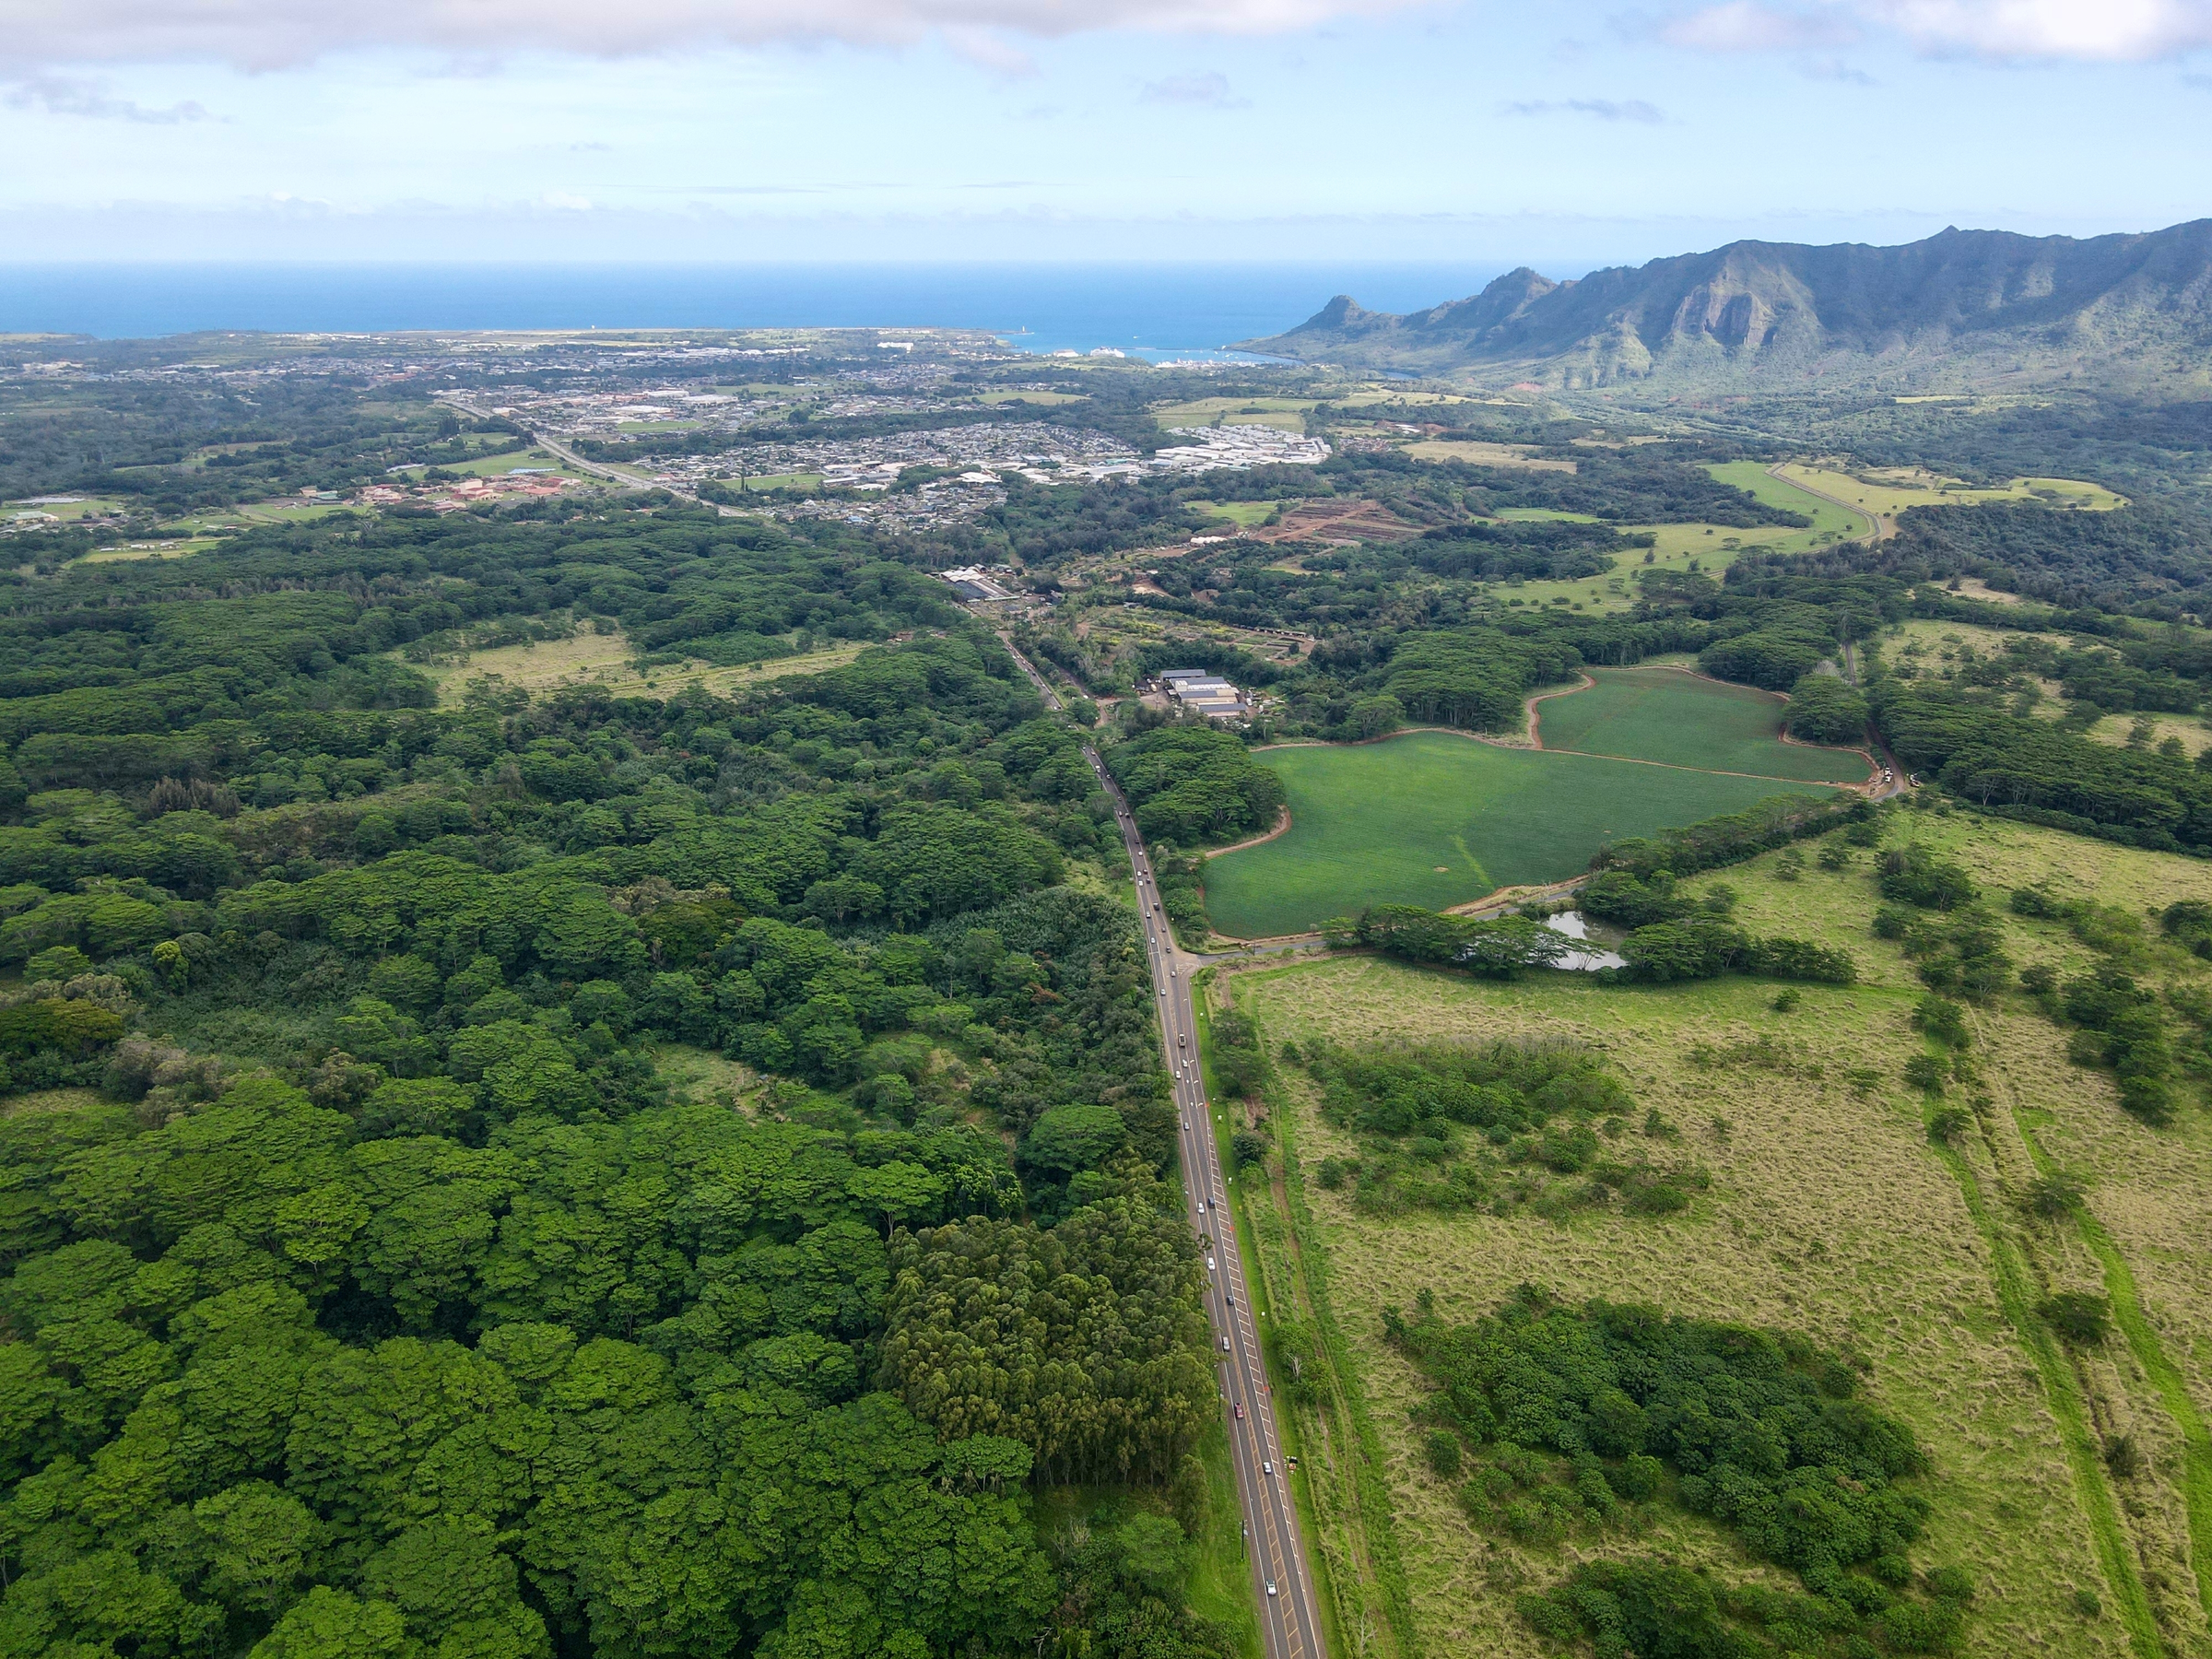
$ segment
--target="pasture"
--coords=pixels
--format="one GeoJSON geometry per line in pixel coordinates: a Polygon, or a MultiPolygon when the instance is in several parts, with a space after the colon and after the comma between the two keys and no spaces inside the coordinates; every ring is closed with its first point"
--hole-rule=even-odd
{"type": "Polygon", "coordinates": [[[1853,473],[1832,465],[1791,464],[1780,468],[1783,477],[1887,518],[1916,506],[1969,505],[1989,502],[2041,502],[2049,506],[2093,511],[2112,511],[2126,504],[2124,498],[2098,485],[2079,480],[2020,477],[1999,488],[1979,488],[1952,477],[1920,468],[1883,468],[1853,473]]]}
{"type": "Polygon", "coordinates": [[[1573,460],[1534,456],[1526,446],[1479,441],[1434,439],[1416,441],[1404,446],[1405,453],[1418,459],[1432,461],[1458,461],[1479,466],[1574,474],[1578,466],[1573,460]]]}
{"type": "MultiPolygon", "coordinates": [[[[1970,1124],[1948,1149],[1930,1144],[1924,1100],[1900,1075],[1924,1043],[1909,1018],[1921,986],[1899,947],[1871,935],[1873,853],[1853,850],[1844,868],[1794,870],[1776,853],[1691,882],[1734,888],[1744,925],[1849,949],[1863,970],[1856,987],[1804,986],[1794,1011],[1774,1009],[1772,984],[1739,978],[1658,987],[1607,987],[1565,972],[1502,985],[1359,956],[1226,974],[1214,994],[1253,1017],[1265,1053],[1312,1042],[1567,1040],[1598,1047],[1673,1138],[1656,1155],[1702,1164],[1712,1182],[1686,1212],[1657,1219],[1590,1207],[1541,1218],[1525,1207],[1378,1217],[1312,1179],[1323,1159],[1358,1156],[1357,1142],[1318,1115],[1315,1088],[1297,1065],[1280,1065],[1266,1098],[1286,1154],[1280,1181],[1238,1183],[1265,1296],[1324,1324],[1370,1438],[1356,1445],[1294,1392],[1289,1400],[1324,1568],[1375,1617],[1382,1601],[1356,1557],[1388,1532],[1423,1652],[1533,1655],[1548,1651],[1514,1612],[1516,1594],[1548,1585],[1587,1555],[1662,1550],[1735,1582],[1767,1576],[1720,1532],[1684,1513],[1663,1510],[1650,1524],[1550,1548],[1477,1530],[1427,1465],[1410,1411],[1430,1394],[1422,1377],[1382,1338],[1380,1311],[1431,1290],[1447,1319],[1491,1312],[1521,1283],[1791,1332],[1853,1357],[1867,1398],[1909,1424],[1930,1455],[1927,1526],[1915,1563],[1963,1566],[1977,1588],[1960,1652],[1975,1655],[2197,1653],[2206,1650],[2205,1357],[2212,1352],[2212,1288],[2202,1241],[2212,1233],[2212,1118],[2189,1107],[2173,1128],[2155,1132],[2119,1112],[2109,1073],[2068,1064],[2065,1031],[2017,990],[1969,1012],[1977,1079],[1951,1089],[1970,1124]],[[2061,1350],[2035,1307],[2060,1289],[2110,1295],[2118,1328],[2100,1348],[2061,1350]],[[2087,1187],[2081,1218],[2039,1218],[2025,1203],[2031,1182],[2053,1170],[2071,1171],[2087,1187]],[[1346,1470],[1365,1456],[1381,1466],[1382,1501],[1371,1506],[1346,1470]]],[[[2212,866],[2000,820],[1891,812],[1885,844],[1917,841],[1964,865],[1994,903],[1993,919],[2013,960],[2082,974],[2116,959],[2083,945],[2063,922],[2014,917],[2003,905],[2008,887],[2039,882],[2135,914],[2179,898],[2212,899],[2212,866]]],[[[2155,925],[2120,947],[2117,965],[2186,999],[2204,995],[2212,970],[2157,937],[2155,925]]],[[[1602,1128],[1623,1155],[1645,1139],[1634,1117],[1602,1128]]]]}
{"type": "MultiPolygon", "coordinates": [[[[1806,546],[1840,539],[1872,535],[1877,527],[1871,515],[1823,499],[1806,488],[1771,474],[1764,465],[1752,460],[1708,465],[1706,470],[1717,479],[1743,490],[1765,504],[1807,516],[1812,522],[1810,529],[1797,533],[1806,546]]],[[[1803,550],[1797,544],[1777,547],[1782,551],[1803,550]]]]}
{"type": "Polygon", "coordinates": [[[1818,792],[1820,785],[1733,776],[1620,759],[1504,747],[1447,732],[1414,732],[1372,744],[1290,746],[1265,751],[1286,787],[1292,827],[1272,841],[1209,859],[1204,881],[1215,928],[1233,937],[1258,937],[1310,930],[1327,918],[1380,903],[1411,903],[1440,910],[1474,901],[1499,888],[1554,882],[1580,873],[1602,843],[1737,811],[1776,794],[1818,792]]]}
{"type": "Polygon", "coordinates": [[[1870,767],[1856,751],[1783,743],[1782,730],[1788,700],[1756,688],[1718,682],[1680,668],[1643,666],[1592,669],[1593,688],[1545,697],[1535,704],[1539,742],[1545,749],[1630,758],[1685,767],[1811,782],[1859,783],[1866,780],[1870,767]]]}

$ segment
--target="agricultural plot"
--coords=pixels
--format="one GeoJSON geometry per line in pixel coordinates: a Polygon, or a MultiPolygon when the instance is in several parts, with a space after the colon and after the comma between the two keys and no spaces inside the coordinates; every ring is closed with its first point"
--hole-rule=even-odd
{"type": "MultiPolygon", "coordinates": [[[[1844,867],[1795,869],[1778,853],[1699,879],[1735,888],[1743,924],[1849,948],[1863,969],[1856,987],[1803,986],[1794,1011],[1776,1011],[1772,984],[1739,979],[1657,987],[1606,987],[1567,973],[1499,985],[1359,957],[1231,974],[1216,993],[1255,1019],[1265,1053],[1287,1043],[1565,1040],[1598,1048],[1660,1127],[1666,1159],[1695,1160],[1712,1178],[1686,1212],[1653,1218],[1601,1208],[1367,1215],[1313,1178],[1324,1159],[1357,1157],[1357,1142],[1320,1116],[1311,1078],[1281,1065],[1268,1096],[1288,1157],[1278,1184],[1240,1183],[1270,1302],[1334,1329],[1335,1374],[1362,1391],[1364,1441],[1357,1447],[1294,1392],[1291,1413],[1324,1571],[1385,1638],[1372,1651],[1535,1654],[1548,1650],[1515,1612],[1518,1594],[1554,1583],[1582,1558],[1665,1551],[1733,1582],[1779,1583],[1719,1531],[1677,1510],[1549,1548],[1471,1525],[1453,1483],[1431,1474],[1411,1412],[1430,1385],[1382,1336],[1381,1311],[1431,1292],[1447,1321],[1472,1321],[1529,1282],[1566,1297],[1658,1302],[1666,1312],[1795,1333],[1853,1359],[1868,1402],[1909,1425],[1931,1459],[1915,1489],[1931,1504],[1916,1565],[1963,1567],[1977,1591],[1959,1651],[1976,1655],[2202,1653],[2212,1551],[2212,1293],[2202,1241],[2212,1233],[2212,1123],[2194,1106],[2170,1130],[2151,1130],[2119,1111],[2110,1073],[2068,1064],[2065,1032],[2017,991],[1969,1014],[1979,1080],[1952,1087],[1968,1125],[1947,1148],[1930,1143],[1926,1101],[1900,1070],[1924,1045],[1909,1017],[1922,988],[1899,947],[1870,934],[1872,853],[1844,867]],[[2100,1347],[2061,1348],[2037,1308],[2061,1290],[2110,1296],[2116,1328],[2100,1347]],[[1368,1566],[1378,1553],[1402,1565],[1413,1643],[1399,1641],[1368,1566]],[[2027,1204],[2036,1180],[2069,1171],[2087,1187],[2080,1215],[2039,1216],[2027,1204]],[[1387,1513],[1355,1512],[1349,1462],[1379,1463],[1387,1513]]],[[[1961,863],[1996,902],[1995,923],[2015,962],[2077,975],[2110,963],[2201,997],[2212,971],[2148,931],[2094,950],[2061,922],[2020,919],[2003,909],[2007,888],[2039,882],[2133,916],[2182,897],[2212,900],[2212,866],[2000,821],[1899,814],[1888,831],[1961,863]]],[[[1600,1130],[1618,1156],[1651,1142],[1635,1116],[1600,1130]]]]}
{"type": "Polygon", "coordinates": [[[1773,693],[1715,681],[1679,668],[1641,667],[1591,670],[1591,688],[1544,698],[1535,704],[1539,741],[1545,749],[1622,757],[1712,771],[1737,772],[1807,782],[1864,782],[1870,768],[1856,751],[1783,743],[1781,733],[1788,700],[1773,693]]]}
{"type": "Polygon", "coordinates": [[[1379,903],[1402,902],[1440,910],[1473,901],[1500,888],[1553,882],[1579,873],[1601,843],[1745,809],[1762,798],[1795,790],[1818,794],[1820,785],[1728,775],[1610,758],[1502,747],[1451,734],[1420,731],[1366,746],[1288,746],[1265,752],[1285,784],[1292,822],[1284,836],[1211,859],[1205,874],[1208,908],[1216,928],[1233,936],[1256,937],[1309,930],[1329,917],[1379,903]]]}

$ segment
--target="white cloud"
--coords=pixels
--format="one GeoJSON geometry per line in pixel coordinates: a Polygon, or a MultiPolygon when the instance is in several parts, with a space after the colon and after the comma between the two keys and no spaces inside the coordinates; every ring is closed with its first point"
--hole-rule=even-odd
{"type": "Polygon", "coordinates": [[[2212,43],[2212,0],[1818,0],[1803,5],[1769,4],[1767,0],[1724,0],[1658,23],[1656,35],[1673,45],[1720,52],[1806,50],[1848,44],[1873,33],[1888,33],[1930,54],[1972,56],[1999,61],[2137,62],[2168,57],[2212,43]]]}
{"type": "Polygon", "coordinates": [[[1538,116],[1558,113],[1577,113],[1609,122],[1626,121],[1646,124],[1658,124],[1665,121],[1663,112],[1648,101],[1640,100],[1616,100],[1598,99],[1574,99],[1564,100],[1535,100],[1511,102],[1502,107],[1505,113],[1519,116],[1538,116]]]}
{"type": "Polygon", "coordinates": [[[1264,34],[1300,29],[1345,15],[1377,15],[1399,10],[1419,0],[633,0],[616,7],[595,0],[393,0],[378,5],[339,5],[319,0],[0,0],[0,65],[218,61],[254,71],[288,67],[339,50],[394,48],[502,55],[537,50],[615,58],[699,45],[833,41],[894,45],[940,33],[966,54],[1018,72],[1017,48],[983,44],[1006,34],[1052,39],[1102,29],[1264,34]]]}
{"type": "Polygon", "coordinates": [[[1218,72],[1174,76],[1146,84],[1141,94],[1142,101],[1153,104],[1201,106],[1225,110],[1249,108],[1249,100],[1234,97],[1226,76],[1218,72]]]}
{"type": "Polygon", "coordinates": [[[0,105],[11,110],[148,124],[171,125],[214,119],[198,102],[189,101],[155,109],[107,94],[97,83],[56,75],[34,74],[12,81],[0,88],[0,105]]]}
{"type": "Polygon", "coordinates": [[[1757,0],[1727,0],[1661,24],[1657,34],[1668,43],[1698,50],[1722,52],[1798,50],[1847,44],[1857,36],[1852,21],[1836,8],[1792,10],[1761,4],[1757,0]]]}

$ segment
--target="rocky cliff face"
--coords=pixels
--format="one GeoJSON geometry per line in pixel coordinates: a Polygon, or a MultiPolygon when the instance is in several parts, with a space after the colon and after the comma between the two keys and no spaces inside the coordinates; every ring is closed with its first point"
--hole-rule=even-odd
{"type": "Polygon", "coordinates": [[[2072,379],[2130,383],[2204,382],[2212,355],[2212,219],[2152,233],[2081,240],[1951,229],[1904,247],[1812,246],[1749,241],[1557,283],[1524,267],[1496,280],[1477,295],[1405,315],[1368,312],[1341,295],[1300,326],[1249,347],[1311,360],[1584,388],[1657,381],[1672,384],[1965,385],[2072,379]]]}

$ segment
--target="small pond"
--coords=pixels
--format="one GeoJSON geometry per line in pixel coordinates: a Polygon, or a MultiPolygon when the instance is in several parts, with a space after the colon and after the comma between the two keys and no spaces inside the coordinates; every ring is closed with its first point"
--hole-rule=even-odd
{"type": "Polygon", "coordinates": [[[1618,931],[1591,924],[1578,910],[1554,913],[1545,919],[1545,926],[1591,947],[1571,950],[1560,958],[1555,965],[1563,970],[1584,971],[1626,966],[1624,958],[1606,947],[1618,940],[1618,931]]]}

